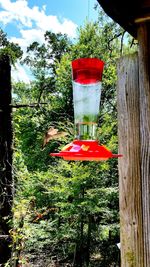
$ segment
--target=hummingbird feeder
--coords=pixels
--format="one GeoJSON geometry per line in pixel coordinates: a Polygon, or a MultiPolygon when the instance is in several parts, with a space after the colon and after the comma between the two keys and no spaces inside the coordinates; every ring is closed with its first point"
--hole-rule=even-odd
{"type": "Polygon", "coordinates": [[[121,155],[114,154],[104,146],[99,144],[97,140],[97,122],[99,111],[100,100],[101,92],[101,84],[104,62],[99,59],[95,58],[81,58],[76,60],[72,61],[73,93],[74,111],[75,133],[75,140],[71,143],[65,146],[60,153],[52,153],[49,155],[54,156],[61,157],[66,160],[96,161],[106,160],[112,158],[120,157],[121,155]]]}

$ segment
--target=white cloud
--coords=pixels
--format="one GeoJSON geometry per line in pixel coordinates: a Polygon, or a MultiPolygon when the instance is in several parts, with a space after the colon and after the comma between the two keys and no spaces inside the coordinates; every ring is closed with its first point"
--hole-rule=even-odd
{"type": "Polygon", "coordinates": [[[25,57],[26,51],[27,46],[29,46],[32,42],[36,41],[40,43],[44,42],[44,32],[42,30],[38,29],[29,29],[27,30],[20,30],[21,36],[21,38],[13,37],[9,38],[10,41],[15,43],[19,44],[22,49],[24,51],[24,55],[25,57]]]}
{"type": "Polygon", "coordinates": [[[46,14],[46,6],[44,5],[41,10],[40,10],[38,6],[33,6],[35,7],[31,8],[28,6],[28,2],[25,0],[16,0],[16,2],[12,2],[9,0],[0,0],[0,5],[3,10],[0,13],[0,22],[6,25],[10,23],[17,22],[19,27],[22,27],[22,29],[27,28],[33,28],[37,30],[37,29],[43,32],[47,31],[45,30],[50,30],[56,33],[60,32],[68,34],[71,37],[75,37],[77,25],[70,20],[69,20],[65,18],[61,21],[59,20],[57,16],[47,15],[46,14]]]}
{"type": "Polygon", "coordinates": [[[15,66],[16,67],[12,67],[12,71],[11,69],[13,79],[15,82],[22,81],[26,83],[30,83],[31,79],[28,67],[21,66],[21,65],[17,63],[15,66]]]}
{"type": "MultiPolygon", "coordinates": [[[[0,0],[0,23],[5,26],[13,24],[17,27],[16,30],[20,32],[20,37],[8,36],[11,41],[19,44],[25,53],[27,46],[34,41],[41,43],[44,41],[44,35],[45,31],[51,31],[55,33],[60,33],[66,34],[73,39],[76,35],[77,25],[70,20],[64,18],[60,20],[57,16],[47,15],[46,12],[46,4],[40,10],[38,6],[33,6],[31,9],[28,5],[28,0],[18,0],[11,2],[11,0],[0,0]]],[[[15,75],[15,80],[22,79],[26,82],[29,82],[25,69],[19,65],[17,67],[17,71],[13,71],[13,75],[15,75]]]]}
{"type": "Polygon", "coordinates": [[[57,16],[46,15],[46,7],[44,4],[41,11],[37,5],[31,8],[28,5],[28,0],[16,0],[14,3],[9,0],[0,0],[0,7],[3,9],[0,12],[0,22],[4,25],[14,24],[17,28],[16,30],[20,32],[20,38],[14,37],[10,37],[10,40],[20,45],[24,51],[26,47],[34,41],[38,41],[41,44],[44,40],[44,35],[45,31],[51,31],[55,33],[59,33],[60,32],[67,35],[72,38],[76,36],[77,25],[70,20],[65,18],[60,20],[57,16]]]}
{"type": "Polygon", "coordinates": [[[34,9],[30,9],[27,4],[27,1],[25,0],[17,0],[16,2],[12,2],[9,0],[0,0],[1,7],[5,10],[0,13],[0,18],[4,24],[11,23],[16,20],[17,21],[18,21],[23,25],[31,28],[32,24],[31,16],[34,9]]]}

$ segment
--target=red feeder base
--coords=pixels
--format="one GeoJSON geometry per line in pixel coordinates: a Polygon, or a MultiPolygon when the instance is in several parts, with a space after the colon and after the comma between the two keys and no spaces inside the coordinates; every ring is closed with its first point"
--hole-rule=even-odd
{"type": "Polygon", "coordinates": [[[123,155],[114,154],[110,151],[104,146],[100,145],[99,144],[97,141],[90,140],[74,140],[73,142],[65,146],[60,153],[52,153],[49,155],[54,156],[61,157],[65,160],[72,160],[91,161],[99,161],[106,160],[110,158],[115,158],[120,157],[123,155]]]}

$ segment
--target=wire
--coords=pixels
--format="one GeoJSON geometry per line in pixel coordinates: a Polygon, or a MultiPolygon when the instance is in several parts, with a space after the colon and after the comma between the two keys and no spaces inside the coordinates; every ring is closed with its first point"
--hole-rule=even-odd
{"type": "Polygon", "coordinates": [[[90,19],[90,0],[88,0],[88,22],[90,19]]]}

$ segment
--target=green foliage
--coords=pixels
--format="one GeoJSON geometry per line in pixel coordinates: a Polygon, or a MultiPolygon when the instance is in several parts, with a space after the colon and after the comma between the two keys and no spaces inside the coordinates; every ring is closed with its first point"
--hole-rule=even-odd
{"type": "Polygon", "coordinates": [[[70,49],[70,44],[68,39],[67,36],[60,33],[56,34],[47,31],[44,36],[45,37],[45,41],[46,42],[41,45],[37,42],[33,42],[27,49],[28,55],[24,60],[23,62],[30,66],[33,73],[36,79],[34,83],[36,95],[35,97],[36,97],[39,103],[41,99],[48,99],[48,95],[52,95],[58,93],[55,89],[55,78],[56,80],[55,74],[56,74],[55,70],[55,66],[56,62],[59,62],[63,54],[69,51],[70,49]]]}
{"type": "MultiPolygon", "coordinates": [[[[91,168],[90,164],[59,161],[57,165],[57,173],[55,166],[50,168],[47,172],[37,172],[31,175],[30,173],[25,172],[19,182],[17,193],[20,199],[27,199],[31,210],[24,220],[24,235],[27,237],[26,244],[30,253],[34,250],[41,252],[49,246],[53,246],[53,250],[49,252],[51,256],[57,254],[63,260],[74,261],[75,266],[78,266],[78,250],[84,250],[84,257],[82,261],[86,261],[89,248],[91,256],[94,254],[98,244],[100,245],[99,251],[103,256],[100,262],[103,262],[105,254],[101,245],[103,242],[107,243],[111,242],[112,246],[115,246],[116,238],[118,235],[118,192],[117,188],[113,187],[106,188],[101,173],[103,173],[103,169],[99,171],[100,167],[95,165],[95,168],[91,168]],[[89,241],[91,245],[89,246],[89,241]]],[[[15,214],[17,218],[18,205],[16,206],[17,210],[15,214]]]]}
{"type": "Polygon", "coordinates": [[[8,41],[7,36],[2,30],[1,28],[0,31],[0,57],[7,56],[9,56],[11,64],[15,64],[16,60],[21,58],[23,53],[21,49],[18,44],[16,44],[12,42],[8,41]]]}
{"type": "MultiPolygon", "coordinates": [[[[14,156],[16,191],[14,213],[22,213],[18,203],[26,203],[26,212],[23,218],[23,230],[24,253],[32,255],[47,252],[49,259],[55,255],[63,267],[69,262],[73,266],[97,266],[106,267],[119,266],[119,251],[115,245],[119,240],[118,189],[118,175],[116,159],[98,163],[92,162],[68,162],[50,157],[48,154],[53,151],[57,151],[73,139],[73,106],[71,76],[71,60],[82,57],[96,57],[102,59],[105,63],[102,88],[101,107],[98,124],[98,140],[117,154],[117,121],[116,98],[116,62],[121,53],[125,53],[129,50],[126,44],[122,49],[122,42],[123,30],[101,14],[97,23],[86,22],[84,27],[79,28],[77,40],[71,43],[65,35],[46,32],[45,37],[45,42],[41,45],[35,42],[29,46],[25,63],[31,67],[35,80],[29,85],[18,83],[13,85],[14,101],[15,105],[38,103],[35,108],[26,107],[14,110],[15,139],[14,146],[15,151],[14,156]],[[43,138],[45,133],[50,127],[54,127],[61,131],[65,131],[69,133],[66,137],[58,140],[52,139],[43,150],[42,148],[43,138]]],[[[20,217],[15,217],[14,224],[19,228],[20,217]]]]}

